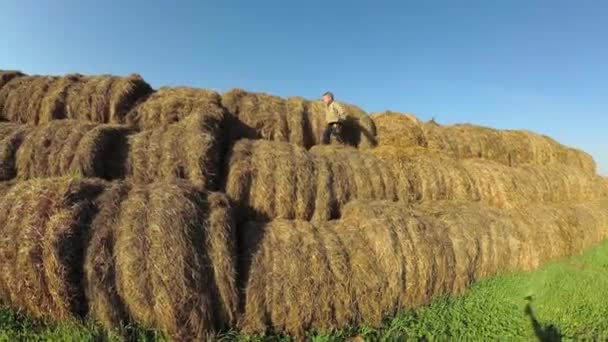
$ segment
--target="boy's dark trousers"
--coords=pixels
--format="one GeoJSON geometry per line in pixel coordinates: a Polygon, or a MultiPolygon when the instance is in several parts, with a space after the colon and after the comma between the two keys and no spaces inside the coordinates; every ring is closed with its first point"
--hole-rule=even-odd
{"type": "Polygon", "coordinates": [[[322,144],[326,145],[329,144],[332,136],[340,142],[342,141],[342,124],[339,122],[332,122],[334,123],[329,123],[326,127],[323,133],[322,140],[322,144]]]}

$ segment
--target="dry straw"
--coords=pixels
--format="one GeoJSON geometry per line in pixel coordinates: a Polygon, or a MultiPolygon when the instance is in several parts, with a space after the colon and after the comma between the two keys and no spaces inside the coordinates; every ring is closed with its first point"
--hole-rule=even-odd
{"type": "Polygon", "coordinates": [[[151,87],[138,75],[131,75],[127,77],[120,77],[104,75],[100,76],[85,76],[76,74],[62,77],[44,76],[29,76],[15,77],[0,88],[0,115],[3,119],[14,122],[34,124],[44,123],[58,119],[74,119],[91,121],[101,123],[124,123],[126,114],[140,101],[149,95],[152,91],[151,87]]]}
{"type": "Polygon", "coordinates": [[[268,223],[250,223],[239,230],[240,270],[248,275],[244,279],[244,306],[240,327],[247,332],[262,332],[271,329],[300,336],[308,329],[324,330],[362,324],[375,326],[397,311],[425,303],[435,296],[463,291],[476,279],[516,269],[532,269],[551,259],[575,253],[605,238],[608,221],[608,201],[554,207],[530,206],[524,210],[502,211],[473,204],[434,203],[417,209],[395,202],[356,202],[348,205],[341,220],[318,223],[279,220],[268,223]]]}
{"type": "Polygon", "coordinates": [[[166,183],[134,188],[120,207],[120,217],[115,235],[114,254],[118,295],[124,301],[127,312],[131,318],[148,326],[155,326],[175,340],[202,340],[206,334],[234,323],[237,303],[235,264],[234,235],[231,211],[227,199],[221,194],[205,192],[183,183],[166,183]]]}
{"type": "Polygon", "coordinates": [[[23,125],[11,123],[0,123],[0,181],[5,181],[13,179],[16,175],[16,169],[15,160],[17,151],[21,145],[25,136],[31,131],[31,128],[23,125]]]}
{"type": "Polygon", "coordinates": [[[341,206],[354,199],[372,200],[377,199],[396,199],[393,177],[389,169],[383,161],[369,154],[361,153],[354,148],[329,146],[312,148],[311,152],[293,144],[261,140],[240,140],[234,145],[227,159],[227,178],[224,190],[232,200],[239,205],[240,219],[266,221],[276,218],[313,220],[326,220],[339,217],[341,206]]]}
{"type": "Polygon", "coordinates": [[[212,189],[217,189],[219,180],[219,171],[221,148],[220,138],[208,133],[206,125],[207,115],[194,114],[189,116],[180,122],[141,132],[129,137],[127,173],[137,183],[148,183],[155,180],[168,179],[186,179],[197,185],[212,189]]]}
{"type": "Polygon", "coordinates": [[[60,120],[31,128],[24,138],[16,154],[16,160],[17,178],[26,179],[65,176],[96,177],[108,179],[124,178],[124,167],[126,155],[126,137],[129,131],[125,126],[105,125],[69,120],[60,120]]]}
{"type": "MultiPolygon", "coordinates": [[[[227,110],[238,118],[238,124],[233,124],[232,138],[248,138],[253,139],[258,138],[283,142],[290,142],[308,148],[319,143],[323,131],[326,125],[325,120],[325,107],[318,101],[310,101],[297,97],[286,99],[262,93],[253,93],[238,89],[234,89],[222,95],[222,104],[227,110]]],[[[344,130],[346,143],[354,146],[367,147],[375,145],[375,127],[371,119],[360,108],[350,105],[344,105],[347,115],[344,130]]]]}
{"type": "Polygon", "coordinates": [[[7,83],[13,79],[15,78],[24,76],[24,74],[18,71],[4,70],[0,70],[0,89],[7,83]]]}
{"type": "Polygon", "coordinates": [[[580,168],[591,175],[595,175],[595,164],[591,156],[584,152],[569,148],[558,143],[551,138],[526,131],[507,130],[503,131],[490,128],[466,124],[446,126],[439,125],[433,122],[421,123],[411,116],[404,117],[400,114],[393,113],[371,115],[378,129],[379,144],[397,147],[405,150],[415,147],[423,147],[427,150],[443,153],[456,159],[479,158],[492,160],[508,166],[531,165],[543,165],[559,163],[580,168]]]}
{"type": "Polygon", "coordinates": [[[62,320],[86,314],[86,304],[82,287],[82,262],[86,245],[86,237],[93,210],[92,200],[104,189],[104,183],[95,180],[77,181],[69,179],[56,179],[52,180],[39,180],[17,183],[0,199],[0,294],[4,302],[21,309],[35,317],[46,317],[58,320],[62,320]]]}
{"type": "Polygon", "coordinates": [[[382,146],[373,150],[372,153],[392,165],[399,200],[410,202],[423,202],[443,200],[466,201],[480,201],[497,208],[512,208],[532,202],[537,203],[553,203],[572,202],[597,199],[603,196],[598,179],[579,168],[562,164],[510,167],[490,160],[476,159],[457,160],[438,154],[429,154],[419,149],[415,156],[402,153],[400,149],[389,146],[382,146]]]}
{"type": "Polygon", "coordinates": [[[158,90],[128,114],[128,120],[130,124],[142,130],[156,129],[167,125],[181,121],[192,115],[197,115],[202,118],[201,123],[206,130],[215,136],[219,135],[223,125],[225,124],[227,114],[221,103],[221,96],[216,92],[207,90],[183,87],[172,88],[166,87],[158,90]]]}

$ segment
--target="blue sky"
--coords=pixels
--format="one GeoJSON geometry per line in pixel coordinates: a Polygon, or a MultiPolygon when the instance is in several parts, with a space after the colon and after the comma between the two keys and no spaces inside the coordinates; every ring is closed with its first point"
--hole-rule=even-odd
{"type": "Polygon", "coordinates": [[[166,85],[186,85],[223,90],[236,87],[288,96],[317,97],[326,90],[333,90],[341,100],[358,104],[367,111],[392,110],[415,113],[423,119],[433,118],[443,123],[467,122],[502,128],[524,128],[552,136],[560,142],[589,151],[598,163],[601,174],[608,174],[608,1],[535,1],[531,0],[487,1],[276,1],[149,1],[5,0],[0,3],[1,30],[0,69],[19,69],[32,74],[60,74],[69,72],[126,74],[138,72],[155,87],[166,85]]]}

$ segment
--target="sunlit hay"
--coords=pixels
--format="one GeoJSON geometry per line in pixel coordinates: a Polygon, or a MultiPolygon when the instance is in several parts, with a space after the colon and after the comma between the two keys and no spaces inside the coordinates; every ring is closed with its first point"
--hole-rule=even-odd
{"type": "Polygon", "coordinates": [[[21,145],[25,136],[28,134],[31,129],[30,127],[18,124],[10,123],[0,123],[0,181],[5,181],[13,179],[16,175],[16,165],[15,167],[16,152],[21,145]]]}
{"type": "MultiPolygon", "coordinates": [[[[363,148],[368,148],[376,146],[376,127],[371,117],[360,108],[354,105],[344,103],[340,103],[345,111],[346,118],[343,124],[342,131],[344,143],[351,146],[363,148]]],[[[321,144],[321,138],[327,124],[325,120],[326,108],[324,104],[320,101],[308,101],[306,109],[307,116],[313,130],[313,136],[316,138],[315,145],[321,144]]]]}
{"type": "Polygon", "coordinates": [[[200,115],[202,127],[211,134],[217,137],[226,121],[226,112],[221,103],[221,96],[216,92],[208,90],[184,87],[164,87],[155,92],[143,102],[141,103],[128,114],[128,122],[132,125],[142,130],[157,129],[161,127],[181,121],[192,115],[200,115]]]}
{"type": "MultiPolygon", "coordinates": [[[[234,114],[238,119],[238,123],[233,124],[231,136],[235,139],[243,138],[256,139],[261,139],[292,143],[307,148],[320,143],[322,134],[326,126],[325,117],[326,107],[319,101],[311,101],[298,97],[285,99],[267,94],[249,92],[239,89],[234,89],[223,94],[222,103],[230,113],[234,114]]],[[[368,147],[374,146],[376,133],[373,121],[358,107],[347,104],[343,104],[347,117],[344,123],[343,132],[345,143],[353,146],[368,147]]]]}
{"type": "Polygon", "coordinates": [[[355,199],[396,199],[395,187],[392,172],[385,163],[369,154],[361,152],[353,148],[328,146],[314,148],[309,152],[293,144],[260,140],[241,140],[234,145],[227,159],[227,179],[225,189],[228,195],[239,207],[240,219],[264,221],[277,218],[310,220],[312,219],[325,220],[339,217],[340,208],[349,201],[355,199]]]}
{"type": "Polygon", "coordinates": [[[96,177],[108,179],[120,178],[124,176],[124,166],[126,155],[126,137],[129,131],[125,126],[105,125],[69,120],[58,120],[31,129],[25,136],[16,154],[16,169],[18,179],[44,178],[62,176],[96,177]]]}
{"type": "Polygon", "coordinates": [[[129,137],[128,175],[137,183],[149,183],[157,180],[186,179],[197,185],[213,190],[217,189],[219,180],[220,146],[216,137],[208,133],[204,127],[206,116],[197,114],[193,114],[180,122],[135,134],[129,137]]]}
{"type": "Polygon", "coordinates": [[[84,260],[84,289],[89,309],[88,316],[100,323],[108,330],[115,330],[122,331],[128,325],[129,320],[123,299],[119,296],[117,288],[115,259],[114,258],[118,223],[119,225],[121,203],[125,200],[131,187],[127,183],[117,182],[108,187],[106,191],[95,200],[98,211],[91,224],[89,243],[84,260]]]}
{"type": "Polygon", "coordinates": [[[94,180],[78,181],[65,178],[46,180],[36,180],[18,183],[0,200],[0,272],[5,290],[9,296],[2,299],[13,307],[20,309],[34,317],[43,317],[55,320],[63,320],[84,315],[87,309],[82,286],[82,262],[87,243],[86,238],[90,221],[95,213],[93,202],[96,196],[104,190],[105,183],[94,180]]]}
{"type": "Polygon", "coordinates": [[[91,121],[99,123],[124,123],[126,113],[153,90],[139,75],[133,75],[126,77],[104,76],[85,76],[77,74],[73,74],[62,77],[50,76],[26,76],[14,78],[0,89],[0,115],[9,121],[33,124],[45,123],[57,119],[73,119],[91,121]]]}
{"type": "Polygon", "coordinates": [[[392,146],[405,148],[409,148],[418,146],[427,147],[427,138],[421,122],[413,114],[404,114],[387,111],[381,113],[377,113],[370,115],[375,125],[377,132],[378,146],[392,146]]]}
{"type": "Polygon", "coordinates": [[[235,240],[231,214],[227,199],[221,194],[208,193],[185,183],[158,183],[134,188],[122,204],[114,252],[118,293],[125,303],[130,317],[146,326],[156,327],[174,340],[202,340],[207,333],[230,326],[236,317],[236,256],[233,246],[235,240]]]}
{"type": "Polygon", "coordinates": [[[66,99],[66,106],[65,117],[71,119],[86,120],[101,123],[106,123],[121,124],[126,123],[126,115],[139,102],[143,100],[152,93],[152,89],[143,79],[140,75],[133,74],[125,77],[111,76],[107,75],[95,76],[79,76],[74,84],[69,88],[66,99]]]}
{"type": "Polygon", "coordinates": [[[0,89],[7,83],[13,79],[19,77],[25,76],[24,74],[18,71],[8,70],[0,70],[0,89]]]}
{"type": "Polygon", "coordinates": [[[383,146],[372,150],[372,153],[391,165],[394,173],[398,198],[406,202],[423,202],[449,200],[462,202],[477,201],[499,208],[512,208],[532,202],[537,203],[558,203],[584,201],[597,199],[603,196],[603,192],[595,177],[591,177],[582,169],[561,164],[509,167],[489,160],[475,159],[457,160],[437,154],[430,154],[423,151],[417,155],[400,154],[400,149],[389,146],[383,146]]]}
{"type": "Polygon", "coordinates": [[[350,326],[377,326],[397,311],[412,309],[442,295],[462,292],[478,279],[518,270],[531,270],[548,261],[577,253],[607,237],[608,200],[553,206],[531,205],[521,210],[500,210],[473,203],[436,202],[413,207],[401,202],[380,201],[374,202],[352,202],[347,205],[340,220],[315,222],[277,220],[266,223],[250,223],[239,229],[240,271],[245,274],[243,312],[239,327],[249,333],[271,330],[301,336],[310,329],[323,331],[350,326]]]}

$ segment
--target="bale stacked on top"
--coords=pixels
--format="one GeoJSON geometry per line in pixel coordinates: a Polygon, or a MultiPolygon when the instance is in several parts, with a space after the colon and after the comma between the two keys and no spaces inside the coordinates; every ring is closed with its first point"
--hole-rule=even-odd
{"type": "Polygon", "coordinates": [[[125,126],[105,125],[69,120],[59,120],[36,127],[31,128],[25,137],[16,154],[16,160],[17,178],[22,179],[42,178],[66,176],[98,177],[108,179],[124,178],[124,167],[126,156],[126,137],[129,131],[125,126]]]}
{"type": "Polygon", "coordinates": [[[221,97],[217,92],[201,89],[182,87],[172,88],[166,87],[158,90],[128,114],[128,120],[130,124],[142,130],[147,130],[159,128],[173,123],[181,121],[192,115],[198,115],[202,116],[202,123],[207,130],[218,137],[227,117],[226,112],[221,103],[221,97]]]}
{"type": "Polygon", "coordinates": [[[276,218],[311,220],[326,220],[339,217],[340,208],[349,201],[355,199],[396,199],[393,177],[388,167],[379,159],[351,148],[332,147],[316,147],[310,152],[293,144],[260,140],[239,140],[230,152],[227,162],[227,176],[225,191],[231,199],[240,205],[241,220],[251,220],[266,221],[276,218]]]}
{"type": "Polygon", "coordinates": [[[69,179],[56,179],[52,180],[35,180],[15,184],[0,200],[0,296],[3,302],[19,308],[35,317],[45,317],[61,320],[86,314],[86,305],[82,288],[82,261],[86,247],[86,237],[94,209],[93,201],[98,194],[102,192],[105,186],[103,182],[92,180],[77,181],[69,179]]]}
{"type": "Polygon", "coordinates": [[[23,141],[24,137],[28,134],[31,129],[30,127],[13,123],[0,123],[0,181],[5,181],[13,179],[16,175],[16,170],[15,163],[16,153],[23,141]]]}
{"type": "Polygon", "coordinates": [[[240,249],[244,252],[240,261],[240,271],[248,275],[243,279],[245,302],[240,327],[247,332],[262,332],[268,329],[298,335],[311,328],[324,330],[359,324],[379,325],[384,318],[398,310],[425,303],[435,296],[463,290],[475,279],[519,268],[530,269],[549,259],[575,253],[607,236],[608,202],[604,201],[569,207],[530,207],[523,211],[500,211],[473,204],[457,206],[438,202],[426,208],[410,208],[396,202],[354,203],[348,205],[341,220],[318,223],[278,220],[265,224],[251,223],[239,231],[240,249]]]}
{"type": "MultiPolygon", "coordinates": [[[[243,138],[259,138],[270,140],[293,143],[308,148],[319,143],[322,133],[326,126],[325,119],[325,107],[319,102],[308,101],[297,97],[286,99],[262,93],[251,93],[236,88],[222,95],[222,104],[228,111],[236,116],[240,124],[234,124],[232,135],[234,139],[243,138]]],[[[344,132],[346,143],[355,146],[372,146],[375,142],[375,128],[371,119],[360,109],[354,106],[344,104],[347,115],[347,119],[344,124],[344,132]]]]}
{"type": "Polygon", "coordinates": [[[17,77],[25,76],[24,75],[24,74],[18,71],[6,70],[0,70],[0,89],[7,83],[13,79],[17,77]]]}
{"type": "Polygon", "coordinates": [[[137,183],[148,183],[155,180],[168,179],[186,179],[197,185],[213,190],[218,188],[219,167],[220,159],[221,138],[209,133],[206,123],[208,116],[201,114],[192,114],[179,122],[135,134],[129,137],[129,151],[127,173],[137,183]]]}
{"type": "MultiPolygon", "coordinates": [[[[115,270],[108,268],[110,261],[94,254],[88,255],[87,274],[94,277],[91,281],[105,277],[112,279],[115,271],[117,293],[88,297],[93,298],[121,298],[129,317],[148,326],[156,327],[175,340],[203,340],[206,334],[233,324],[236,319],[237,301],[234,240],[234,229],[230,207],[225,196],[217,193],[208,193],[184,183],[165,183],[133,188],[120,206],[119,218],[107,224],[116,224],[116,231],[98,231],[102,236],[93,238],[93,253],[100,250],[108,259],[113,251],[115,270]],[[114,245],[98,245],[102,239],[114,245]],[[95,274],[98,269],[108,274],[95,274]]],[[[112,315],[106,301],[91,307],[98,311],[91,313],[107,324],[113,324],[112,315]]],[[[96,290],[102,292],[112,289],[102,285],[96,290]]]]}
{"type": "Polygon", "coordinates": [[[537,203],[553,203],[582,201],[596,199],[603,196],[596,177],[591,177],[584,171],[576,167],[559,164],[532,166],[509,167],[490,160],[476,159],[457,160],[440,155],[429,155],[422,153],[416,156],[409,156],[390,146],[383,146],[372,150],[373,154],[384,160],[387,164],[392,165],[396,180],[398,196],[401,201],[411,202],[444,200],[467,201],[481,201],[491,206],[502,208],[511,208],[521,205],[525,205],[531,201],[537,203]]]}
{"type": "MultiPolygon", "coordinates": [[[[311,145],[310,138],[310,133],[306,129],[307,124],[303,106],[298,110],[293,110],[286,100],[279,97],[270,95],[263,93],[255,93],[249,92],[239,89],[233,89],[222,95],[222,104],[228,111],[236,116],[243,125],[234,125],[232,135],[235,138],[260,138],[270,140],[285,142],[291,142],[298,145],[307,147],[311,145]]],[[[292,103],[293,107],[298,108],[298,103],[292,103]]]]}
{"type": "Polygon", "coordinates": [[[35,124],[44,123],[58,119],[73,119],[86,120],[101,123],[124,123],[126,114],[139,102],[152,92],[151,87],[138,75],[131,75],[127,77],[120,77],[104,75],[100,76],[84,76],[76,74],[63,77],[39,76],[31,76],[15,77],[0,88],[0,117],[13,122],[35,124]]]}
{"type": "MultiPolygon", "coordinates": [[[[389,113],[385,114],[372,115],[373,119],[378,129],[379,144],[397,147],[406,150],[417,147],[423,147],[431,152],[440,152],[457,159],[480,158],[492,160],[510,166],[515,166],[531,164],[536,165],[543,165],[559,163],[581,168],[591,175],[595,175],[595,164],[591,156],[584,152],[569,148],[558,143],[551,138],[526,131],[500,130],[467,124],[446,126],[442,126],[433,122],[421,123],[410,117],[403,118],[400,114],[389,113]]],[[[421,153],[419,149],[412,153],[421,153]]]]}

